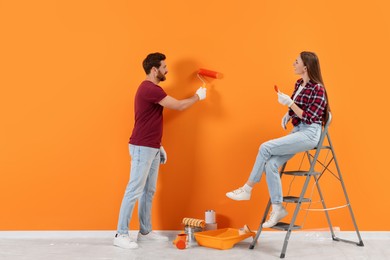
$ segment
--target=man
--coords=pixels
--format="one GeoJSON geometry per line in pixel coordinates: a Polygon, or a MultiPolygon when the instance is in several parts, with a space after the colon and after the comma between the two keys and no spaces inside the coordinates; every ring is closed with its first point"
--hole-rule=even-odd
{"type": "Polygon", "coordinates": [[[197,102],[206,98],[206,89],[201,87],[197,90],[195,95],[186,99],[178,100],[166,94],[164,90],[158,85],[160,81],[164,81],[168,72],[167,66],[165,62],[166,56],[160,53],[152,53],[147,56],[143,62],[143,67],[146,74],[146,79],[140,84],[135,97],[135,123],[129,143],[129,147],[131,158],[131,172],[130,179],[125,191],[120,210],[117,231],[113,244],[119,247],[129,249],[139,248],[137,242],[144,241],[168,241],[168,238],[157,234],[152,231],[151,220],[151,210],[152,202],[156,188],[159,165],[167,162],[167,155],[161,143],[163,126],[163,108],[178,110],[185,110],[197,102]],[[129,222],[131,218],[134,206],[138,199],[140,230],[137,237],[137,241],[134,241],[128,236],[129,226],[129,222]]]}

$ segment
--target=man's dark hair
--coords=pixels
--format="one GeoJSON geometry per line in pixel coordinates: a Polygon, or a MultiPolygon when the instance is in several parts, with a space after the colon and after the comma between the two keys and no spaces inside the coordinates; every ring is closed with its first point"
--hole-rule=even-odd
{"type": "Polygon", "coordinates": [[[143,63],[143,67],[146,74],[149,74],[152,68],[154,67],[159,68],[161,64],[161,61],[166,59],[166,57],[164,54],[156,52],[157,53],[152,53],[147,56],[144,60],[143,63]]]}

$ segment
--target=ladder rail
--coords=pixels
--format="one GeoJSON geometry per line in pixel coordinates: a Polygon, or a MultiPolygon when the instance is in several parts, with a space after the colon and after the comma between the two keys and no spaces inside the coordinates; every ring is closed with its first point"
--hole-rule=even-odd
{"type": "Polygon", "coordinates": [[[311,178],[311,176],[309,173],[306,177],[306,179],[299,198],[297,205],[296,205],[292,219],[291,219],[289,227],[287,231],[283,245],[282,251],[280,257],[280,258],[284,258],[286,253],[289,239],[291,235],[292,230],[295,224],[296,219],[300,210],[301,205],[311,178]]]}
{"type": "MultiPolygon", "coordinates": [[[[333,157],[336,167],[339,178],[343,191],[348,207],[350,214],[356,233],[360,243],[356,243],[359,246],[364,246],[356,221],[352,208],[349,198],[344,181],[341,172],[332,143],[329,133],[327,133],[327,138],[330,145],[333,157]]],[[[345,242],[350,242],[354,243],[356,242],[354,242],[343,239],[337,238],[337,240],[345,242]]]]}
{"type": "MultiPolygon", "coordinates": [[[[256,235],[249,247],[249,249],[253,249],[261,233],[263,228],[262,225],[265,221],[271,206],[271,199],[269,199],[264,213],[258,229],[256,233],[256,235]]],[[[285,169],[287,163],[288,162],[284,163],[282,167],[281,168],[280,173],[282,176],[282,174],[285,169]]]]}
{"type": "MultiPolygon", "coordinates": [[[[317,180],[315,175],[315,180],[317,188],[318,194],[319,192],[320,200],[324,209],[328,208],[327,207],[323,195],[321,188],[320,189],[319,179],[317,180]]],[[[326,220],[327,218],[328,226],[329,226],[332,238],[333,240],[336,237],[334,231],[333,226],[331,222],[330,216],[328,212],[328,211],[325,210],[326,220]]],[[[321,177],[320,175],[319,177],[321,177]]]]}
{"type": "Polygon", "coordinates": [[[271,201],[269,198],[269,200],[264,213],[258,229],[256,233],[256,235],[249,247],[249,249],[253,249],[261,233],[263,228],[262,225],[265,221],[266,217],[268,214],[269,210],[271,206],[271,201]]]}

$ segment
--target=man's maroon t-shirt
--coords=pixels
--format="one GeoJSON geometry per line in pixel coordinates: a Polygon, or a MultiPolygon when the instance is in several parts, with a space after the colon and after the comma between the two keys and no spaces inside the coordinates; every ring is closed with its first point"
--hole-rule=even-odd
{"type": "Polygon", "coordinates": [[[135,96],[135,122],[132,134],[129,143],[135,145],[151,147],[160,149],[163,130],[163,107],[157,103],[167,96],[164,90],[159,86],[150,81],[145,80],[140,85],[135,96]]]}

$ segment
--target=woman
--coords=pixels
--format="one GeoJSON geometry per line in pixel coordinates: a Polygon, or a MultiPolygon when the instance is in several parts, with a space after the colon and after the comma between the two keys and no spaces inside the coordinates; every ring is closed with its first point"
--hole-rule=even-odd
{"type": "Polygon", "coordinates": [[[318,58],[316,54],[311,52],[301,52],[293,64],[295,73],[300,76],[295,85],[294,91],[291,97],[279,91],[277,94],[279,103],[289,107],[288,111],[282,119],[282,126],[285,130],[287,123],[291,120],[294,127],[290,134],[280,138],[274,139],[264,143],[260,146],[256,161],[248,180],[244,186],[230,192],[226,193],[226,196],[234,200],[249,200],[253,186],[259,182],[265,170],[267,183],[272,205],[272,211],[268,220],[263,223],[263,227],[268,228],[275,225],[288,214],[286,210],[282,205],[283,199],[281,182],[278,168],[297,153],[314,148],[318,144],[321,133],[322,124],[326,122],[328,115],[329,109],[327,96],[323,82],[318,58]]]}

